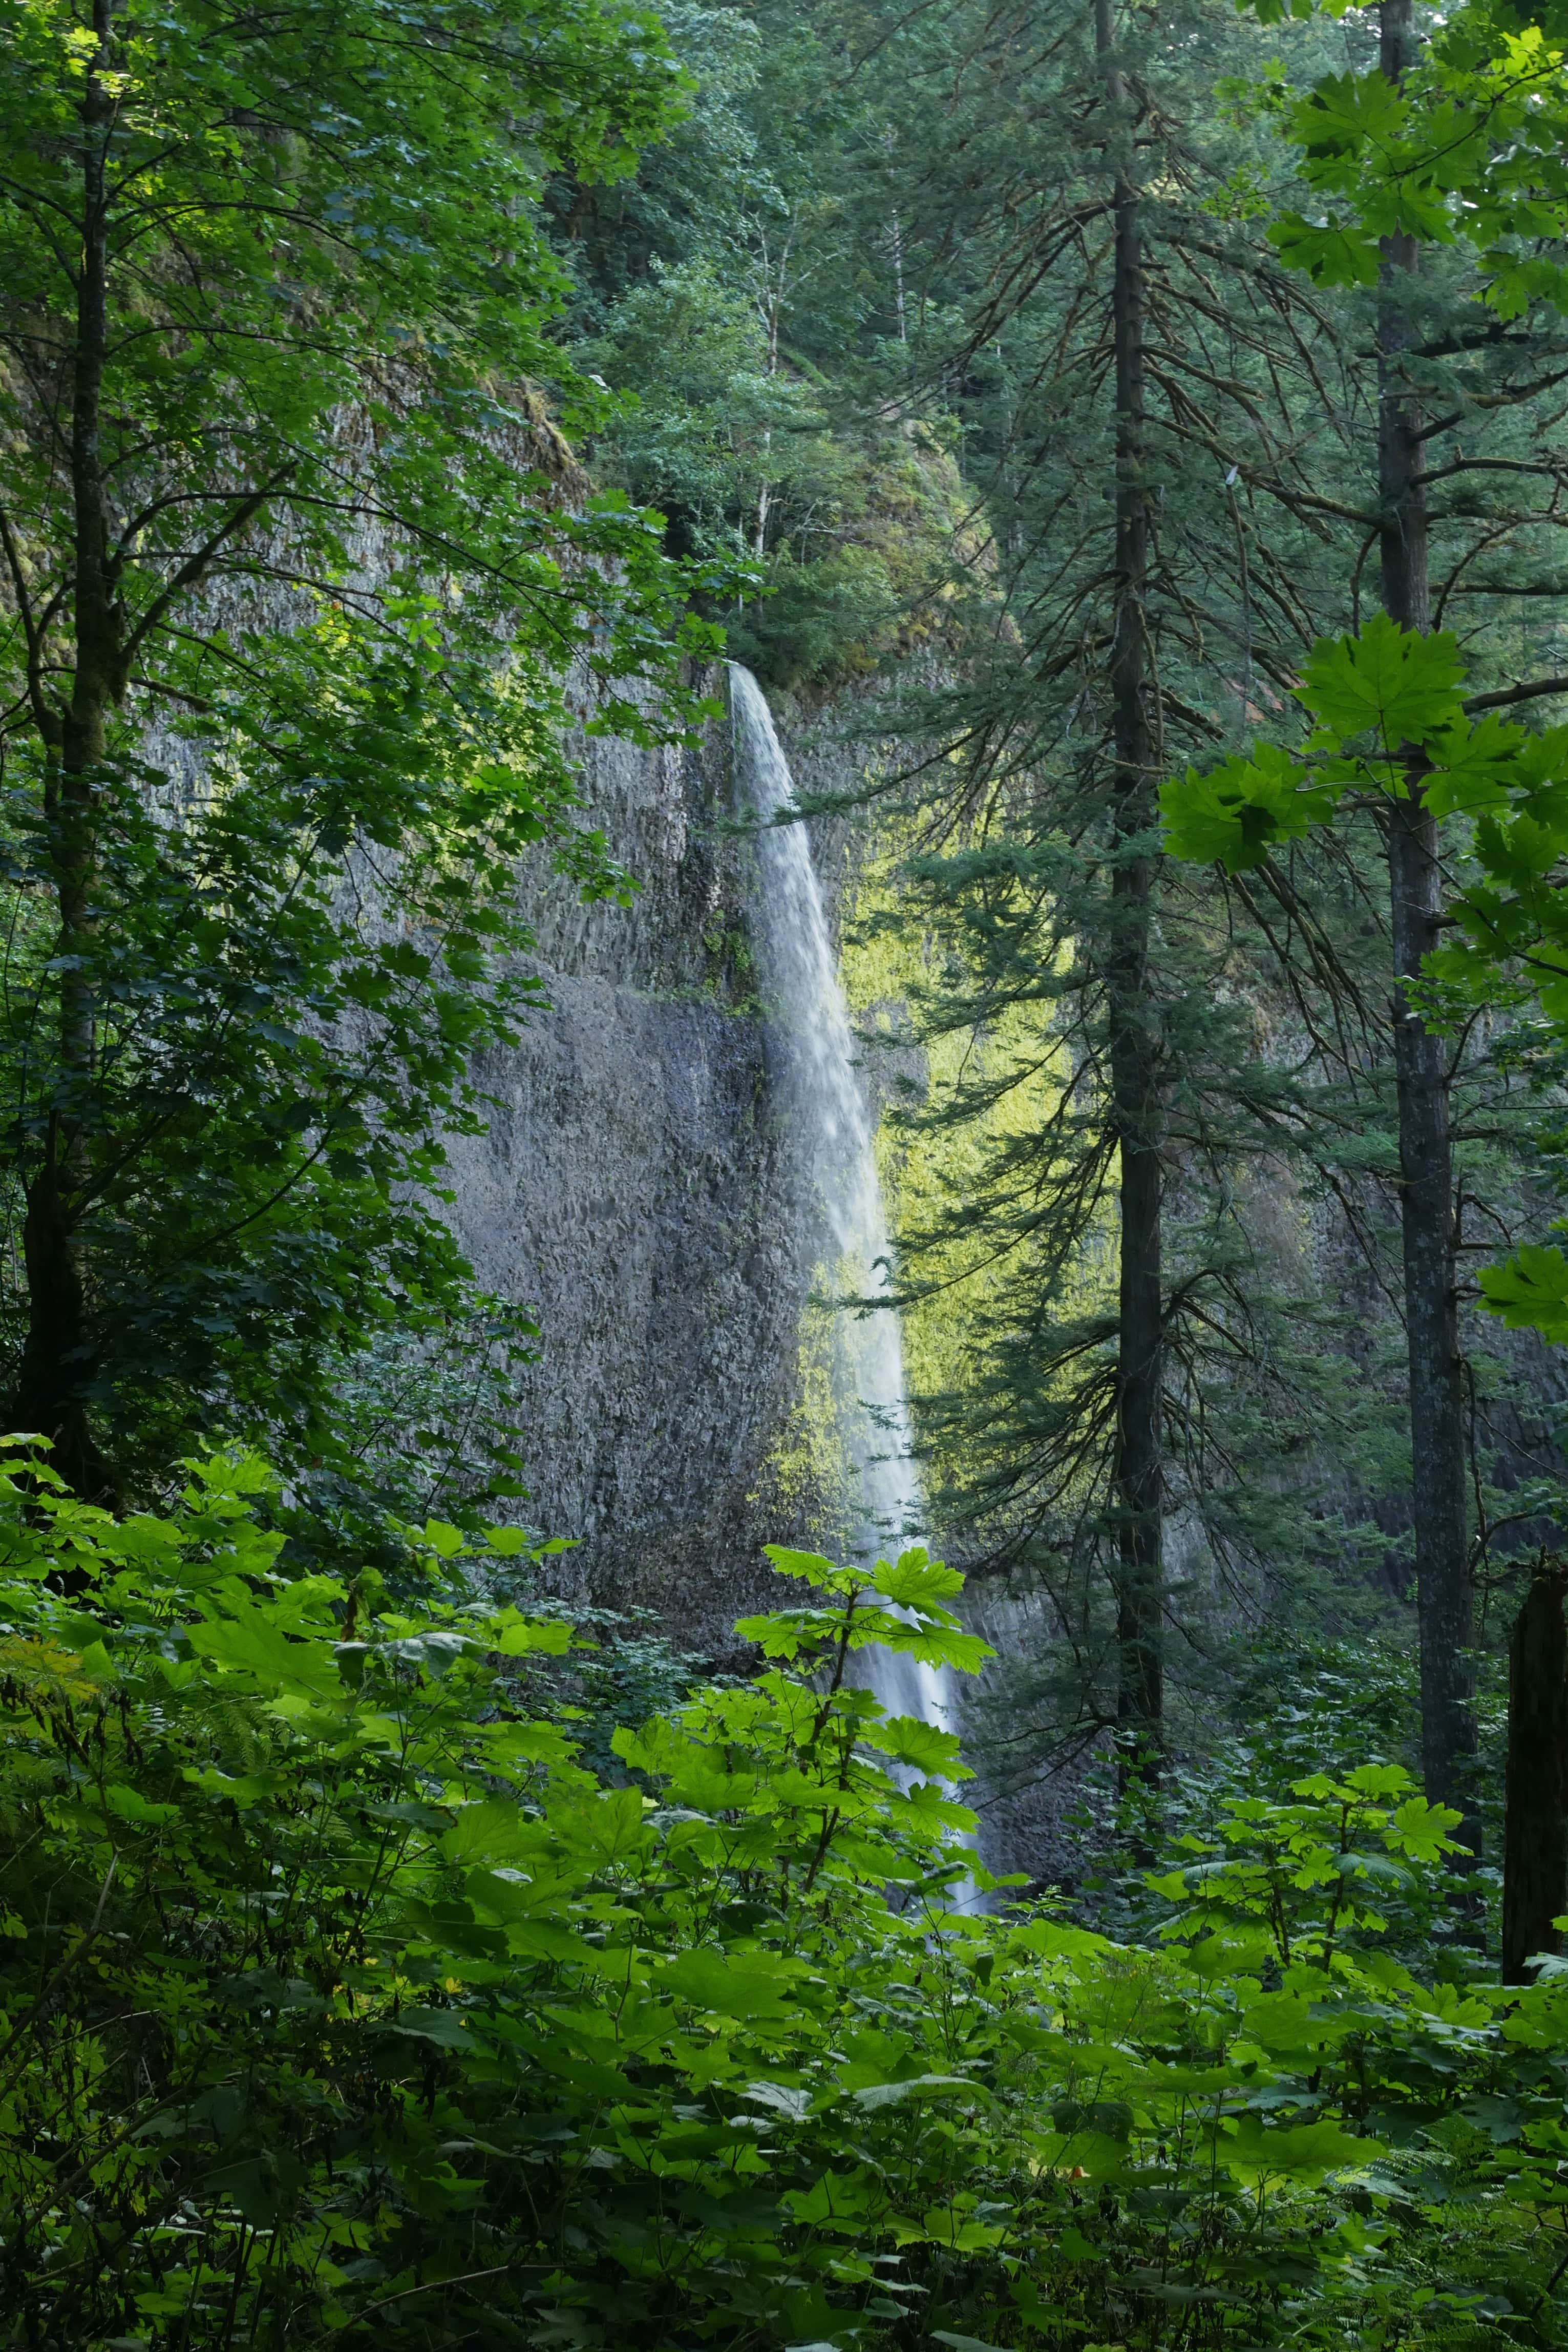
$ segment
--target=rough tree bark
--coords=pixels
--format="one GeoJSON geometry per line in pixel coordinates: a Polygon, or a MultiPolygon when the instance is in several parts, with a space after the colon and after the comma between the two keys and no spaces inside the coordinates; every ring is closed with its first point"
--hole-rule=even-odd
{"type": "MultiPolygon", "coordinates": [[[[1387,826],[1395,982],[1393,1012],[1398,1107],[1402,1227],[1409,1378],[1416,1568],[1418,1603],[1423,1777],[1428,1801],[1455,1806],[1463,1817],[1458,1837],[1479,1854],[1472,1769],[1477,1743],[1473,1705],[1473,1607],[1467,1531],[1462,1369],[1457,1318],[1456,1229],[1446,1042],[1429,1034],[1407,991],[1438,940],[1443,896],[1436,821],[1425,799],[1423,756],[1412,748],[1405,757],[1407,794],[1390,805],[1387,826]]],[[[1405,627],[1424,632],[1430,627],[1427,531],[1419,400],[1411,385],[1407,356],[1411,338],[1409,290],[1420,260],[1416,240],[1403,234],[1383,243],[1378,317],[1381,594],[1385,612],[1405,627]]],[[[1380,63],[1385,77],[1397,84],[1415,63],[1417,48],[1413,0],[1382,0],[1380,63]]]]}
{"type": "Polygon", "coordinates": [[[1554,1561],[1539,1566],[1516,1622],[1511,1638],[1502,1911],[1502,1979],[1508,1985],[1530,1981],[1528,1962],[1535,1954],[1562,1951],[1563,1937],[1552,1922],[1568,1912],[1568,1635],[1563,1605],[1568,1588],[1568,1563],[1554,1561]]]}
{"type": "Polygon", "coordinates": [[[1158,1019],[1148,991],[1156,807],[1145,603],[1151,533],[1145,447],[1145,265],[1137,187],[1130,166],[1132,126],[1125,80],[1116,65],[1113,0],[1095,0],[1095,34],[1114,139],[1113,319],[1115,384],[1115,546],[1111,688],[1113,715],[1113,871],[1107,981],[1112,1106],[1120,1159],[1120,1249],[1118,1360],[1113,1479],[1118,1523],[1117,1627],[1119,1760],[1123,1784],[1157,1781],[1163,1722],[1163,1567],[1161,1402],[1163,1382],[1161,1089],[1158,1019]]]}
{"type": "Polygon", "coordinates": [[[60,985],[57,1100],[42,1140],[42,1158],[27,1186],[23,1236],[30,1315],[12,1410],[13,1425],[38,1432],[50,1441],[54,1465],[78,1493],[98,1494],[105,1484],[103,1465],[91,1438],[84,1393],[92,1370],[84,1269],[77,1228],[86,1163],[94,1081],[95,1008],[89,971],[97,819],[110,711],[122,688],[122,617],[102,450],[103,387],[108,352],[109,219],[108,151],[113,127],[112,0],[94,0],[93,25],[99,46],[84,77],[79,134],[81,219],[72,373],[69,475],[74,520],[72,595],[75,656],[68,700],[44,712],[45,799],[57,912],[60,985]]]}

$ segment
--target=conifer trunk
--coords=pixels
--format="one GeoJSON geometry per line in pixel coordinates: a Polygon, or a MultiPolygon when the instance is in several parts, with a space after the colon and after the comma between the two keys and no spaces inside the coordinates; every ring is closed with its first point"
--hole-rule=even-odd
{"type": "Polygon", "coordinates": [[[1502,1914],[1502,1980],[1509,1985],[1529,1981],[1528,1961],[1538,1953],[1561,1951],[1563,1938],[1552,1922],[1568,1912],[1568,1635],[1563,1609],[1568,1567],[1557,1561],[1538,1569],[1515,1623],[1511,1640],[1502,1914]]]}
{"type": "Polygon", "coordinates": [[[100,786],[109,712],[120,688],[120,621],[101,439],[104,373],[108,356],[108,150],[116,106],[110,81],[113,0],[94,0],[93,19],[99,47],[85,77],[80,110],[81,222],[71,406],[69,472],[74,516],[74,664],[68,699],[47,715],[45,796],[57,913],[60,985],[57,1098],[42,1144],[42,1161],[27,1186],[22,1238],[28,1294],[28,1324],[12,1410],[12,1426],[40,1433],[50,1441],[53,1465],[79,1494],[97,1494],[104,1486],[103,1468],[91,1437],[83,1391],[92,1372],[86,1294],[77,1222],[94,1073],[96,1007],[85,959],[91,943],[97,797],[100,786]]]}
{"type": "Polygon", "coordinates": [[[1122,1785],[1157,1780],[1163,1719],[1163,1551],[1161,1458],[1163,1353],[1159,1046],[1157,1021],[1148,988],[1156,786],[1149,708],[1146,603],[1150,525],[1145,445],[1145,263],[1125,84],[1115,64],[1113,0],[1095,0],[1096,45],[1114,127],[1113,317],[1115,390],[1115,552],[1111,675],[1113,736],[1113,869],[1107,982],[1112,1108],[1120,1160],[1118,1356],[1113,1480],[1117,1521],[1118,1750],[1122,1785]]]}
{"type": "MultiPolygon", "coordinates": [[[[1405,985],[1419,977],[1424,958],[1438,942],[1442,898],[1437,823],[1424,797],[1424,758],[1412,747],[1406,756],[1406,795],[1391,804],[1387,828],[1395,982],[1393,1011],[1398,1108],[1402,1227],[1408,1356],[1416,1565],[1419,1635],[1423,1776],[1427,1800],[1455,1806],[1463,1817],[1458,1837],[1479,1853],[1470,1772],[1477,1745],[1473,1708],[1473,1608],[1467,1539],[1462,1369],[1458,1331],[1455,1214],[1446,1042],[1429,1034],[1405,985]]],[[[1383,242],[1378,323],[1381,599],[1389,616],[1407,628],[1425,632],[1431,625],[1420,403],[1410,389],[1408,289],[1420,258],[1415,238],[1402,234],[1383,242]]],[[[1397,84],[1415,61],[1417,45],[1412,0],[1382,0],[1380,62],[1385,77],[1397,84]]]]}

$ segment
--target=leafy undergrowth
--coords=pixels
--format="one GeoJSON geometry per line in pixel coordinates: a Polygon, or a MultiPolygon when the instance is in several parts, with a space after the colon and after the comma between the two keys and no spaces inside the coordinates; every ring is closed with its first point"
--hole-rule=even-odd
{"type": "Polygon", "coordinates": [[[988,1916],[952,1907],[972,1871],[956,1743],[843,1682],[849,1653],[874,1641],[972,1671],[984,1654],[950,1610],[960,1579],[916,1550],[878,1573],[895,1616],[826,1560],[778,1553],[804,1605],[745,1627],[768,1668],[614,1738],[617,1787],[589,1772],[530,1696],[530,1661],[560,1654],[571,1631],[486,1599],[483,1559],[431,1528],[429,1605],[391,1607],[374,1580],[285,1579],[251,1513],[267,1474],[249,1461],[201,1463],[172,1518],[115,1521],[63,1496],[18,1452],[0,1482],[5,1935],[0,1940],[0,2343],[33,2347],[1056,2347],[1559,2343],[1568,2257],[1567,1988],[1427,1990],[1381,1949],[1378,1905],[1440,1870],[1447,1826],[1390,1767],[1301,1780],[1287,1803],[1242,1798],[1156,1882],[1165,1919],[1149,1946],[1118,1946],[988,1888],[988,1916]]]}

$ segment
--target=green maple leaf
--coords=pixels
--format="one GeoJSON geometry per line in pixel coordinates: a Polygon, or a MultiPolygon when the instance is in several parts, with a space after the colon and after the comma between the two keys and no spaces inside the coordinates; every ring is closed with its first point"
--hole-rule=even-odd
{"type": "Polygon", "coordinates": [[[959,1738],[915,1717],[898,1717],[868,1726],[862,1735],[865,1744],[897,1763],[947,1780],[973,1777],[972,1769],[963,1764],[959,1738]]]}
{"type": "Polygon", "coordinates": [[[187,1627],[187,1638],[198,1656],[265,1689],[321,1696],[335,1696],[341,1688],[340,1675],[329,1644],[288,1637],[274,1622],[274,1612],[247,1605],[187,1627]]]}
{"type": "Polygon", "coordinates": [[[1265,743],[1256,747],[1250,758],[1233,757],[1204,773],[1194,769],[1164,785],[1159,798],[1167,846],[1173,855],[1194,863],[1221,862],[1233,873],[1261,863],[1274,843],[1301,836],[1331,814],[1337,795],[1331,791],[1307,788],[1302,765],[1281,747],[1265,743]]]}
{"type": "Polygon", "coordinates": [[[1319,286],[1375,285],[1379,274],[1380,257],[1377,243],[1355,226],[1343,226],[1334,215],[1322,225],[1313,225],[1298,213],[1287,212],[1269,229],[1268,236],[1286,267],[1304,271],[1319,286]]]}
{"type": "Polygon", "coordinates": [[[1521,1243],[1507,1261],[1482,1270],[1479,1277],[1483,1307],[1502,1320],[1507,1328],[1534,1328],[1549,1340],[1568,1341],[1568,1260],[1558,1247],[1521,1243]]]}
{"type": "Polygon", "coordinates": [[[1347,75],[1325,77],[1293,111],[1292,136],[1311,159],[1322,155],[1345,156],[1357,154],[1369,142],[1390,143],[1404,127],[1409,106],[1396,86],[1376,69],[1364,76],[1347,75]]]}
{"type": "Polygon", "coordinates": [[[1463,717],[1458,688],[1467,672],[1456,638],[1448,631],[1421,635],[1380,614],[1371,619],[1357,636],[1318,640],[1305,664],[1300,698],[1321,722],[1343,738],[1374,731],[1391,753],[1406,743],[1432,743],[1446,736],[1463,717]]]}
{"type": "Polygon", "coordinates": [[[1551,832],[1564,845],[1568,845],[1568,726],[1559,725],[1531,733],[1521,730],[1513,764],[1513,780],[1518,803],[1522,812],[1551,832]]]}
{"type": "Polygon", "coordinates": [[[1461,1816],[1451,1808],[1430,1804],[1423,1798],[1414,1797],[1406,1799],[1392,1814],[1386,1839],[1402,1853],[1415,1861],[1436,1862],[1443,1853],[1467,1851],[1453,1842],[1448,1832],[1458,1825],[1461,1816]]]}
{"type": "Polygon", "coordinates": [[[1511,787],[1519,781],[1518,751],[1528,740],[1523,730],[1501,720],[1494,711],[1472,725],[1459,720],[1432,745],[1433,769],[1425,781],[1425,801],[1439,817],[1459,813],[1476,814],[1508,807],[1511,787]]]}
{"type": "Polygon", "coordinates": [[[784,1969],[768,1965],[767,1954],[748,1954],[738,1959],[733,1951],[696,1947],[680,1954],[661,1971],[656,1981],[661,1990],[671,1992],[704,2013],[741,2020],[782,2018],[789,2013],[792,1979],[784,1969]]]}
{"type": "Polygon", "coordinates": [[[1385,2152],[1381,2142],[1351,2135],[1337,2123],[1325,2119],[1290,2127],[1268,2126],[1258,2114],[1249,2111],[1239,2116],[1234,2133],[1220,2137],[1216,2152],[1232,2172],[1246,2179],[1285,2178],[1305,2185],[1314,2185],[1329,2172],[1364,2167],[1385,2152]]]}
{"type": "Polygon", "coordinates": [[[1522,814],[1505,824],[1484,814],[1476,830],[1476,849],[1490,883],[1529,897],[1533,894],[1533,887],[1553,871],[1563,853],[1563,842],[1557,827],[1542,824],[1531,814],[1522,814]]]}
{"type": "Polygon", "coordinates": [[[902,1552],[894,1564],[879,1559],[873,1577],[876,1589],[888,1601],[902,1607],[922,1607],[944,1601],[963,1589],[963,1574],[942,1562],[932,1560],[923,1548],[914,1548],[902,1552]]]}

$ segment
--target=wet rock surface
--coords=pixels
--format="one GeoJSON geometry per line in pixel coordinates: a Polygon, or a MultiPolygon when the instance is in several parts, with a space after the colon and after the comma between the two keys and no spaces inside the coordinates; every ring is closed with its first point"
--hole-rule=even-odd
{"type": "Polygon", "coordinates": [[[812,1275],[808,1153],[789,1126],[777,1078],[780,1047],[757,1007],[747,930],[751,846],[733,827],[728,731],[719,723],[697,748],[644,750],[622,740],[584,740],[584,811],[642,884],[631,907],[581,907],[557,879],[535,874],[526,884],[550,1009],[533,1017],[517,1045],[489,1054],[475,1074],[493,1102],[487,1134],[451,1143],[452,1222],[486,1288],[528,1306],[540,1326],[539,1355],[519,1394],[530,1526],[575,1541],[558,1565],[562,1589],[613,1607],[656,1606],[676,1642],[718,1658],[733,1654],[733,1618],[762,1603],[771,1580],[760,1546],[808,1532],[816,1499],[799,1471],[779,1466],[800,1401],[799,1331],[812,1275]]]}

